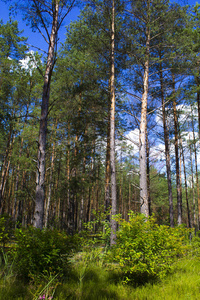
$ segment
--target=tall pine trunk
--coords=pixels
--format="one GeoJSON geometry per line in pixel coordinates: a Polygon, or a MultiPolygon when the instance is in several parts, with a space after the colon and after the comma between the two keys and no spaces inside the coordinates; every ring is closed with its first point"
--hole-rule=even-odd
{"type": "Polygon", "coordinates": [[[38,152],[37,166],[36,183],[36,197],[35,202],[34,223],[34,227],[42,229],[43,227],[44,208],[45,186],[45,163],[46,149],[47,127],[48,109],[49,105],[50,87],[51,78],[54,65],[55,61],[54,54],[54,49],[56,44],[58,25],[59,1],[55,0],[55,9],[52,26],[49,45],[47,61],[44,79],[43,93],[42,98],[41,112],[39,133],[38,152]]]}
{"type": "Polygon", "coordinates": [[[180,137],[180,143],[182,155],[183,169],[184,173],[185,189],[186,201],[187,209],[188,223],[188,227],[191,228],[191,221],[190,214],[189,201],[188,194],[187,179],[186,171],[185,160],[183,147],[182,143],[182,139],[180,137]]]}
{"type": "MultiPolygon", "coordinates": [[[[197,89],[197,103],[198,113],[198,117],[199,133],[199,144],[200,142],[200,77],[198,76],[196,77],[197,89]]],[[[200,203],[199,188],[198,191],[198,223],[200,223],[200,203]]],[[[197,177],[198,179],[198,176],[197,177]]]]}
{"type": "Polygon", "coordinates": [[[198,114],[198,122],[199,136],[199,140],[200,138],[200,81],[199,77],[196,78],[197,86],[197,100],[198,114]]]}
{"type": "Polygon", "coordinates": [[[114,218],[117,212],[117,205],[116,184],[116,180],[115,159],[115,82],[114,84],[115,78],[114,53],[115,51],[115,0],[112,0],[112,13],[111,34],[111,64],[110,85],[111,106],[110,117],[110,152],[111,174],[111,198],[112,202],[111,221],[111,232],[110,241],[111,247],[114,243],[115,245],[116,234],[117,224],[115,219],[114,218]]]}
{"type": "MultiPolygon", "coordinates": [[[[47,227],[48,223],[49,212],[51,200],[52,188],[53,184],[52,180],[53,181],[54,162],[55,160],[55,139],[53,142],[53,147],[51,157],[50,175],[49,176],[49,186],[47,199],[45,208],[44,219],[44,227],[47,227]]],[[[56,125],[53,125],[53,139],[55,138],[57,126],[57,120],[55,121],[56,125]],[[55,129],[55,133],[54,131],[55,129]]]]}
{"type": "Polygon", "coordinates": [[[3,212],[5,203],[4,198],[4,194],[7,181],[9,176],[9,172],[11,159],[13,147],[15,139],[15,135],[13,135],[13,130],[11,125],[10,130],[10,132],[7,144],[6,153],[4,161],[2,168],[2,175],[0,185],[0,215],[3,212]]]}
{"type": "Polygon", "coordinates": [[[146,149],[147,165],[147,183],[148,199],[148,205],[149,215],[151,215],[152,214],[151,209],[151,201],[150,186],[150,152],[149,145],[148,136],[147,127],[146,129],[146,149]]]}
{"type": "Polygon", "coordinates": [[[173,94],[173,106],[174,124],[175,142],[175,151],[176,169],[176,178],[177,196],[177,214],[178,212],[177,221],[178,225],[181,225],[182,223],[182,197],[181,193],[180,174],[179,158],[178,139],[178,121],[176,105],[175,92],[175,78],[174,74],[172,74],[172,78],[173,94]]]}
{"type": "MultiPolygon", "coordinates": [[[[197,151],[195,135],[194,128],[194,116],[193,112],[192,105],[190,106],[191,108],[191,112],[192,128],[192,132],[194,144],[193,142],[194,153],[195,161],[196,178],[197,193],[198,203],[198,229],[199,231],[200,214],[200,202],[199,185],[199,181],[198,168],[197,155],[197,151]]],[[[200,100],[196,101],[199,102],[198,105],[198,111],[200,108],[200,100]]],[[[200,114],[199,117],[200,119],[200,114]]]]}
{"type": "MultiPolygon", "coordinates": [[[[164,136],[165,148],[166,168],[167,173],[168,193],[169,208],[170,226],[173,227],[174,227],[174,219],[173,204],[172,189],[171,172],[170,159],[169,140],[169,134],[167,126],[166,117],[165,103],[164,90],[163,77],[162,68],[162,64],[160,63],[159,73],[160,79],[161,94],[162,104],[162,116],[163,122],[164,136]]],[[[160,56],[160,61],[161,59],[161,54],[160,56]]]]}
{"type": "Polygon", "coordinates": [[[196,231],[197,227],[197,224],[196,209],[195,192],[194,185],[193,167],[192,151],[192,147],[190,137],[189,138],[189,142],[190,158],[191,174],[192,191],[193,201],[193,226],[195,229],[196,231]]]}
{"type": "MultiPolygon", "coordinates": [[[[142,96],[141,113],[140,127],[139,138],[139,150],[140,172],[140,203],[141,207],[140,210],[147,218],[149,215],[148,195],[147,180],[147,167],[146,146],[146,138],[147,116],[147,107],[148,95],[149,73],[149,66],[150,44],[150,28],[148,23],[147,21],[146,28],[146,53],[145,57],[146,57],[144,66],[143,85],[143,92],[142,96]]],[[[148,9],[149,11],[150,9],[150,1],[147,1],[148,9]]]]}
{"type": "Polygon", "coordinates": [[[109,210],[110,206],[110,107],[109,110],[108,118],[107,133],[107,140],[106,157],[106,166],[105,183],[105,205],[106,217],[109,222],[110,220],[110,214],[109,210]]]}

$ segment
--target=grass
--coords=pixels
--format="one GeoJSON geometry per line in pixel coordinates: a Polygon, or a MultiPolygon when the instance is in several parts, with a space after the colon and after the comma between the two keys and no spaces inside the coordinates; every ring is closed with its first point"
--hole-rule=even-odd
{"type": "Polygon", "coordinates": [[[120,270],[115,266],[111,267],[105,264],[103,257],[98,261],[98,253],[82,253],[82,255],[76,254],[71,260],[71,268],[61,284],[55,277],[44,278],[40,283],[36,285],[26,284],[16,278],[12,272],[12,265],[5,265],[1,264],[0,269],[0,300],[10,300],[14,299],[23,300],[38,300],[45,295],[47,300],[52,296],[54,300],[62,300],[66,299],[77,300],[112,300],[128,300],[132,299],[139,300],[188,300],[199,299],[200,289],[200,258],[197,256],[189,256],[177,261],[176,266],[176,271],[172,274],[170,274],[162,280],[152,283],[147,283],[143,285],[133,287],[133,286],[123,283],[123,275],[120,270]]]}
{"type": "Polygon", "coordinates": [[[81,287],[76,280],[66,283],[58,288],[54,299],[60,300],[69,299],[95,300],[93,299],[102,300],[110,299],[117,300],[124,300],[129,299],[146,300],[174,300],[199,299],[200,289],[200,262],[199,258],[186,258],[177,262],[177,271],[173,274],[169,275],[161,281],[153,283],[148,283],[142,286],[134,287],[124,284],[120,279],[121,273],[114,270],[108,272],[105,268],[90,267],[84,279],[81,287]]]}

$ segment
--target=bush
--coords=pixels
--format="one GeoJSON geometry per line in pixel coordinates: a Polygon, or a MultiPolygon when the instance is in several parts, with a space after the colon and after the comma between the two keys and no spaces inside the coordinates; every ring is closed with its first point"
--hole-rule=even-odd
{"type": "Polygon", "coordinates": [[[3,250],[6,244],[11,238],[13,234],[14,230],[14,223],[11,218],[7,215],[2,215],[0,218],[0,245],[1,243],[3,250]]]}
{"type": "Polygon", "coordinates": [[[187,230],[182,227],[174,228],[170,228],[164,225],[160,226],[155,223],[155,219],[151,217],[146,219],[144,215],[135,215],[131,212],[129,222],[124,221],[118,217],[119,226],[119,230],[117,234],[117,240],[112,252],[115,261],[118,262],[126,276],[126,281],[134,281],[138,283],[146,281],[150,279],[161,278],[173,268],[173,263],[176,258],[184,255],[189,234],[187,230]]]}
{"type": "Polygon", "coordinates": [[[16,240],[16,244],[13,252],[15,264],[15,270],[20,277],[27,280],[33,279],[35,280],[42,275],[42,276],[46,275],[49,276],[50,274],[54,275],[59,273],[59,277],[64,275],[68,265],[68,258],[72,250],[77,247],[78,238],[76,236],[72,237],[67,236],[65,233],[54,230],[46,229],[48,230],[41,230],[30,227],[27,229],[17,229],[15,233],[16,240]]]}
{"type": "Polygon", "coordinates": [[[191,251],[190,253],[193,258],[194,256],[199,258],[200,256],[200,239],[199,235],[195,235],[197,236],[193,236],[191,240],[191,251]]]}

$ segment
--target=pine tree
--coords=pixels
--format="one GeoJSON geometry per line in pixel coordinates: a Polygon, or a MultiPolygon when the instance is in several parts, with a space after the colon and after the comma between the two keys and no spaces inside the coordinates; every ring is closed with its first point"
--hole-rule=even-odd
{"type": "Polygon", "coordinates": [[[44,82],[42,96],[41,112],[39,133],[38,146],[37,174],[36,177],[36,195],[34,219],[34,227],[42,229],[43,225],[44,208],[45,190],[45,163],[46,149],[47,127],[48,111],[49,107],[50,87],[52,74],[56,59],[56,50],[58,38],[58,31],[63,21],[74,5],[75,0],[69,1],[39,1],[34,0],[30,1],[17,1],[15,2],[17,9],[24,14],[24,18],[34,31],[36,30],[41,33],[48,45],[48,51],[44,76],[44,82]]]}

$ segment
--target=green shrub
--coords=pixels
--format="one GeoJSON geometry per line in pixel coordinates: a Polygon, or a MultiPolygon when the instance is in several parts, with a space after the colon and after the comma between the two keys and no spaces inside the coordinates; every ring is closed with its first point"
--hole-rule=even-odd
{"type": "Polygon", "coordinates": [[[14,230],[14,223],[10,217],[6,215],[2,215],[0,218],[0,244],[1,244],[3,249],[8,241],[9,241],[13,234],[14,230]]]}
{"type": "Polygon", "coordinates": [[[191,240],[191,253],[190,251],[191,256],[194,256],[199,258],[200,256],[200,238],[197,234],[196,236],[193,236],[191,240]]]}
{"type": "Polygon", "coordinates": [[[78,240],[77,236],[71,237],[67,236],[65,233],[54,230],[46,229],[48,230],[41,230],[30,227],[27,229],[17,229],[15,233],[16,240],[16,244],[13,250],[14,259],[15,263],[15,270],[21,278],[30,280],[31,278],[35,280],[42,275],[42,276],[51,274],[54,275],[59,273],[59,276],[63,276],[67,270],[68,262],[68,258],[72,250],[76,248],[78,240]]]}
{"type": "Polygon", "coordinates": [[[161,278],[173,268],[174,259],[183,255],[184,255],[189,234],[187,230],[182,227],[174,228],[170,228],[164,225],[160,226],[155,223],[155,219],[152,217],[146,219],[144,215],[135,215],[131,212],[129,222],[123,220],[118,217],[119,226],[119,230],[117,233],[117,239],[116,244],[112,251],[112,255],[114,255],[114,260],[119,263],[126,276],[126,281],[134,281],[138,283],[146,281],[150,279],[161,278]]]}
{"type": "Polygon", "coordinates": [[[95,210],[92,211],[93,215],[93,220],[84,224],[84,232],[83,230],[81,234],[83,237],[83,241],[85,245],[90,245],[88,246],[95,245],[102,245],[106,247],[110,246],[110,234],[111,230],[110,227],[110,223],[107,219],[108,212],[104,212],[104,207],[100,207],[99,211],[96,212],[95,210]]]}

